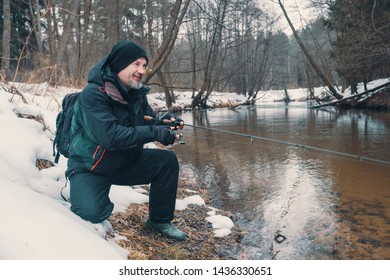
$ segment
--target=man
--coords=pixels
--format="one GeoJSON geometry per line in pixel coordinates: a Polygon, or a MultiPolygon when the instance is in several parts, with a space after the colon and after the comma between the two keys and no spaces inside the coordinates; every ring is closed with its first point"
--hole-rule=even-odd
{"type": "MultiPolygon", "coordinates": [[[[93,223],[100,223],[111,215],[114,206],[109,197],[109,192],[112,184],[127,186],[150,183],[149,210],[149,216],[145,223],[147,228],[164,234],[171,238],[178,240],[184,240],[187,236],[170,222],[174,219],[175,204],[178,184],[179,165],[175,154],[172,150],[142,148],[145,143],[157,141],[164,145],[169,145],[179,138],[170,127],[158,125],[162,122],[144,120],[144,116],[150,116],[156,119],[156,114],[149,105],[146,96],[149,91],[141,82],[148,63],[148,58],[145,49],[131,41],[123,40],[113,47],[109,55],[94,67],[90,72],[88,78],[88,84],[83,90],[74,108],[71,131],[73,135],[66,174],[70,181],[70,192],[71,210],[82,218],[93,223]]],[[[168,113],[164,118],[174,121],[182,120],[168,113]]]]}

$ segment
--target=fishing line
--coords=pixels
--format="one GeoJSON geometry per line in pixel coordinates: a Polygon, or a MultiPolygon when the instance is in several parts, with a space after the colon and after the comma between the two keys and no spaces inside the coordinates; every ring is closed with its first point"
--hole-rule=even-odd
{"type": "Polygon", "coordinates": [[[202,126],[187,124],[184,126],[194,127],[192,128],[202,129],[228,134],[249,138],[252,144],[253,139],[271,142],[286,145],[318,151],[324,152],[357,159],[360,161],[368,161],[377,163],[382,164],[390,165],[390,161],[383,160],[362,156],[332,150],[328,149],[320,148],[296,143],[263,137],[236,132],[202,126]]]}
{"type": "MultiPolygon", "coordinates": [[[[373,162],[381,164],[390,165],[390,161],[383,160],[362,156],[338,151],[311,146],[285,141],[247,134],[231,131],[208,127],[181,123],[181,125],[192,127],[198,129],[202,129],[222,133],[234,135],[249,138],[252,144],[254,139],[271,142],[285,145],[314,150],[332,154],[334,154],[359,160],[360,161],[366,161],[373,162]]],[[[144,116],[144,119],[148,121],[154,120],[155,121],[159,121],[168,125],[172,123],[168,120],[163,120],[155,119],[149,116],[144,116]]],[[[180,123],[173,123],[174,126],[178,126],[180,123]]]]}

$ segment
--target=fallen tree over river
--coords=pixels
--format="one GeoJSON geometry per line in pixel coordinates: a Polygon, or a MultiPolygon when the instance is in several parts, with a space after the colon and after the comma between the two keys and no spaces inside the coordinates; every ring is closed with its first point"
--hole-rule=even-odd
{"type": "Polygon", "coordinates": [[[327,106],[333,106],[349,108],[369,109],[390,110],[390,82],[386,83],[366,91],[346,97],[340,100],[336,100],[331,102],[313,106],[310,108],[319,108],[327,106]]]}

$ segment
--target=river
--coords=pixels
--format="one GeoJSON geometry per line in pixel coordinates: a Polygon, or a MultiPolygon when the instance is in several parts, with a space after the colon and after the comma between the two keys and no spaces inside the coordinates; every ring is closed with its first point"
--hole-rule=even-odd
{"type": "Polygon", "coordinates": [[[185,144],[173,146],[181,162],[181,173],[192,172],[200,186],[208,190],[212,198],[212,207],[230,211],[238,217],[235,223],[245,233],[240,245],[233,253],[236,259],[268,259],[297,260],[320,259],[390,259],[390,112],[349,110],[333,108],[321,109],[308,109],[306,103],[294,103],[287,105],[283,103],[271,103],[235,109],[219,109],[184,113],[180,115],[187,124],[240,133],[236,135],[186,126],[183,132],[185,144]]]}

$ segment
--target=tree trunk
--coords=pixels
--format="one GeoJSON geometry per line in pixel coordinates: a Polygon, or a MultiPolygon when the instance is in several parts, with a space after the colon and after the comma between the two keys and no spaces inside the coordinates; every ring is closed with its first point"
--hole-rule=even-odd
{"type": "Polygon", "coordinates": [[[197,83],[197,52],[198,48],[197,43],[201,40],[197,40],[197,39],[196,35],[200,35],[196,32],[199,32],[200,28],[193,23],[198,23],[200,22],[199,17],[199,13],[195,13],[192,11],[190,11],[189,20],[192,24],[187,24],[186,31],[187,35],[187,39],[191,53],[190,55],[191,59],[190,61],[191,75],[192,92],[191,99],[194,99],[196,93],[197,83]]]}
{"type": "Polygon", "coordinates": [[[111,23],[109,30],[109,39],[113,42],[118,42],[120,39],[121,34],[120,30],[120,26],[121,12],[119,8],[119,0],[115,0],[111,2],[112,6],[112,10],[110,10],[110,25],[111,23]]]}
{"type": "Polygon", "coordinates": [[[88,58],[90,57],[91,53],[92,44],[89,42],[93,42],[93,37],[96,32],[96,25],[93,21],[91,25],[92,0],[85,0],[83,6],[84,10],[79,14],[83,16],[78,19],[79,30],[78,33],[79,33],[78,40],[78,56],[77,67],[73,78],[78,82],[84,81],[84,76],[86,69],[88,66],[88,58]]]}
{"type": "MultiPolygon", "coordinates": [[[[73,0],[67,4],[69,9],[70,10],[62,11],[65,13],[64,18],[63,27],[63,31],[59,41],[58,42],[58,47],[56,55],[56,63],[57,65],[61,65],[66,71],[69,68],[65,68],[69,64],[65,59],[67,52],[69,42],[71,38],[72,35],[73,37],[72,30],[72,25],[74,21],[74,17],[75,17],[80,5],[80,0],[73,0]]],[[[65,0],[62,4],[67,3],[65,0]]]]}
{"type": "MultiPolygon", "coordinates": [[[[152,65],[151,69],[145,76],[145,84],[160,70],[162,66],[165,62],[172,50],[179,32],[181,24],[186,13],[191,0],[185,0],[184,5],[182,0],[176,0],[176,1],[171,11],[169,25],[165,33],[164,40],[160,46],[154,54],[154,57],[150,64],[152,65]]],[[[153,47],[149,41],[149,49],[153,49],[153,47]]]]}
{"type": "Polygon", "coordinates": [[[53,6],[49,7],[48,6],[48,1],[44,0],[44,5],[49,8],[48,9],[46,20],[47,18],[47,32],[48,36],[49,54],[49,61],[50,65],[54,65],[55,63],[55,57],[56,51],[57,49],[56,44],[58,37],[57,26],[56,15],[55,10],[56,12],[56,7],[52,5],[53,6]]]}
{"type": "Polygon", "coordinates": [[[194,46],[195,47],[191,47],[191,60],[192,78],[192,97],[193,99],[195,95],[195,91],[197,84],[196,66],[196,47],[194,46]]]}
{"type": "Polygon", "coordinates": [[[285,95],[284,99],[285,103],[287,103],[291,102],[291,98],[289,96],[287,88],[284,88],[284,97],[285,95]]]}
{"type": "MultiPolygon", "coordinates": [[[[30,1],[29,3],[30,13],[33,22],[37,22],[40,23],[41,19],[40,9],[39,0],[35,0],[35,3],[31,3],[34,1],[30,1]]],[[[43,54],[42,39],[42,31],[41,24],[37,24],[35,30],[34,28],[34,32],[38,48],[40,54],[43,54]]]]}
{"type": "Polygon", "coordinates": [[[165,95],[166,99],[166,104],[168,108],[169,112],[170,111],[172,106],[175,101],[174,95],[173,95],[167,86],[167,84],[164,75],[160,70],[157,74],[158,78],[160,81],[164,90],[165,95]]]}
{"type": "Polygon", "coordinates": [[[11,27],[10,4],[10,0],[3,0],[3,27],[2,46],[2,50],[1,55],[2,53],[1,62],[1,68],[4,72],[4,80],[8,80],[10,73],[9,74],[10,66],[10,57],[11,35],[11,27]]]}
{"type": "Polygon", "coordinates": [[[216,63],[220,50],[222,39],[222,32],[226,15],[227,5],[228,7],[228,0],[224,1],[221,1],[218,7],[217,16],[215,20],[215,27],[212,35],[211,44],[209,49],[207,58],[205,68],[203,83],[199,92],[195,97],[192,102],[191,106],[194,108],[206,108],[207,99],[210,94],[212,90],[212,84],[214,73],[216,67],[216,63]],[[207,93],[205,97],[203,97],[203,93],[207,93]]]}
{"type": "Polygon", "coordinates": [[[339,100],[343,98],[343,96],[337,92],[337,91],[332,84],[328,78],[321,70],[312,57],[300,38],[287,13],[281,1],[282,0],[278,0],[278,2],[289,25],[293,33],[293,34],[302,50],[310,63],[326,86],[328,87],[334,97],[339,100]]]}

